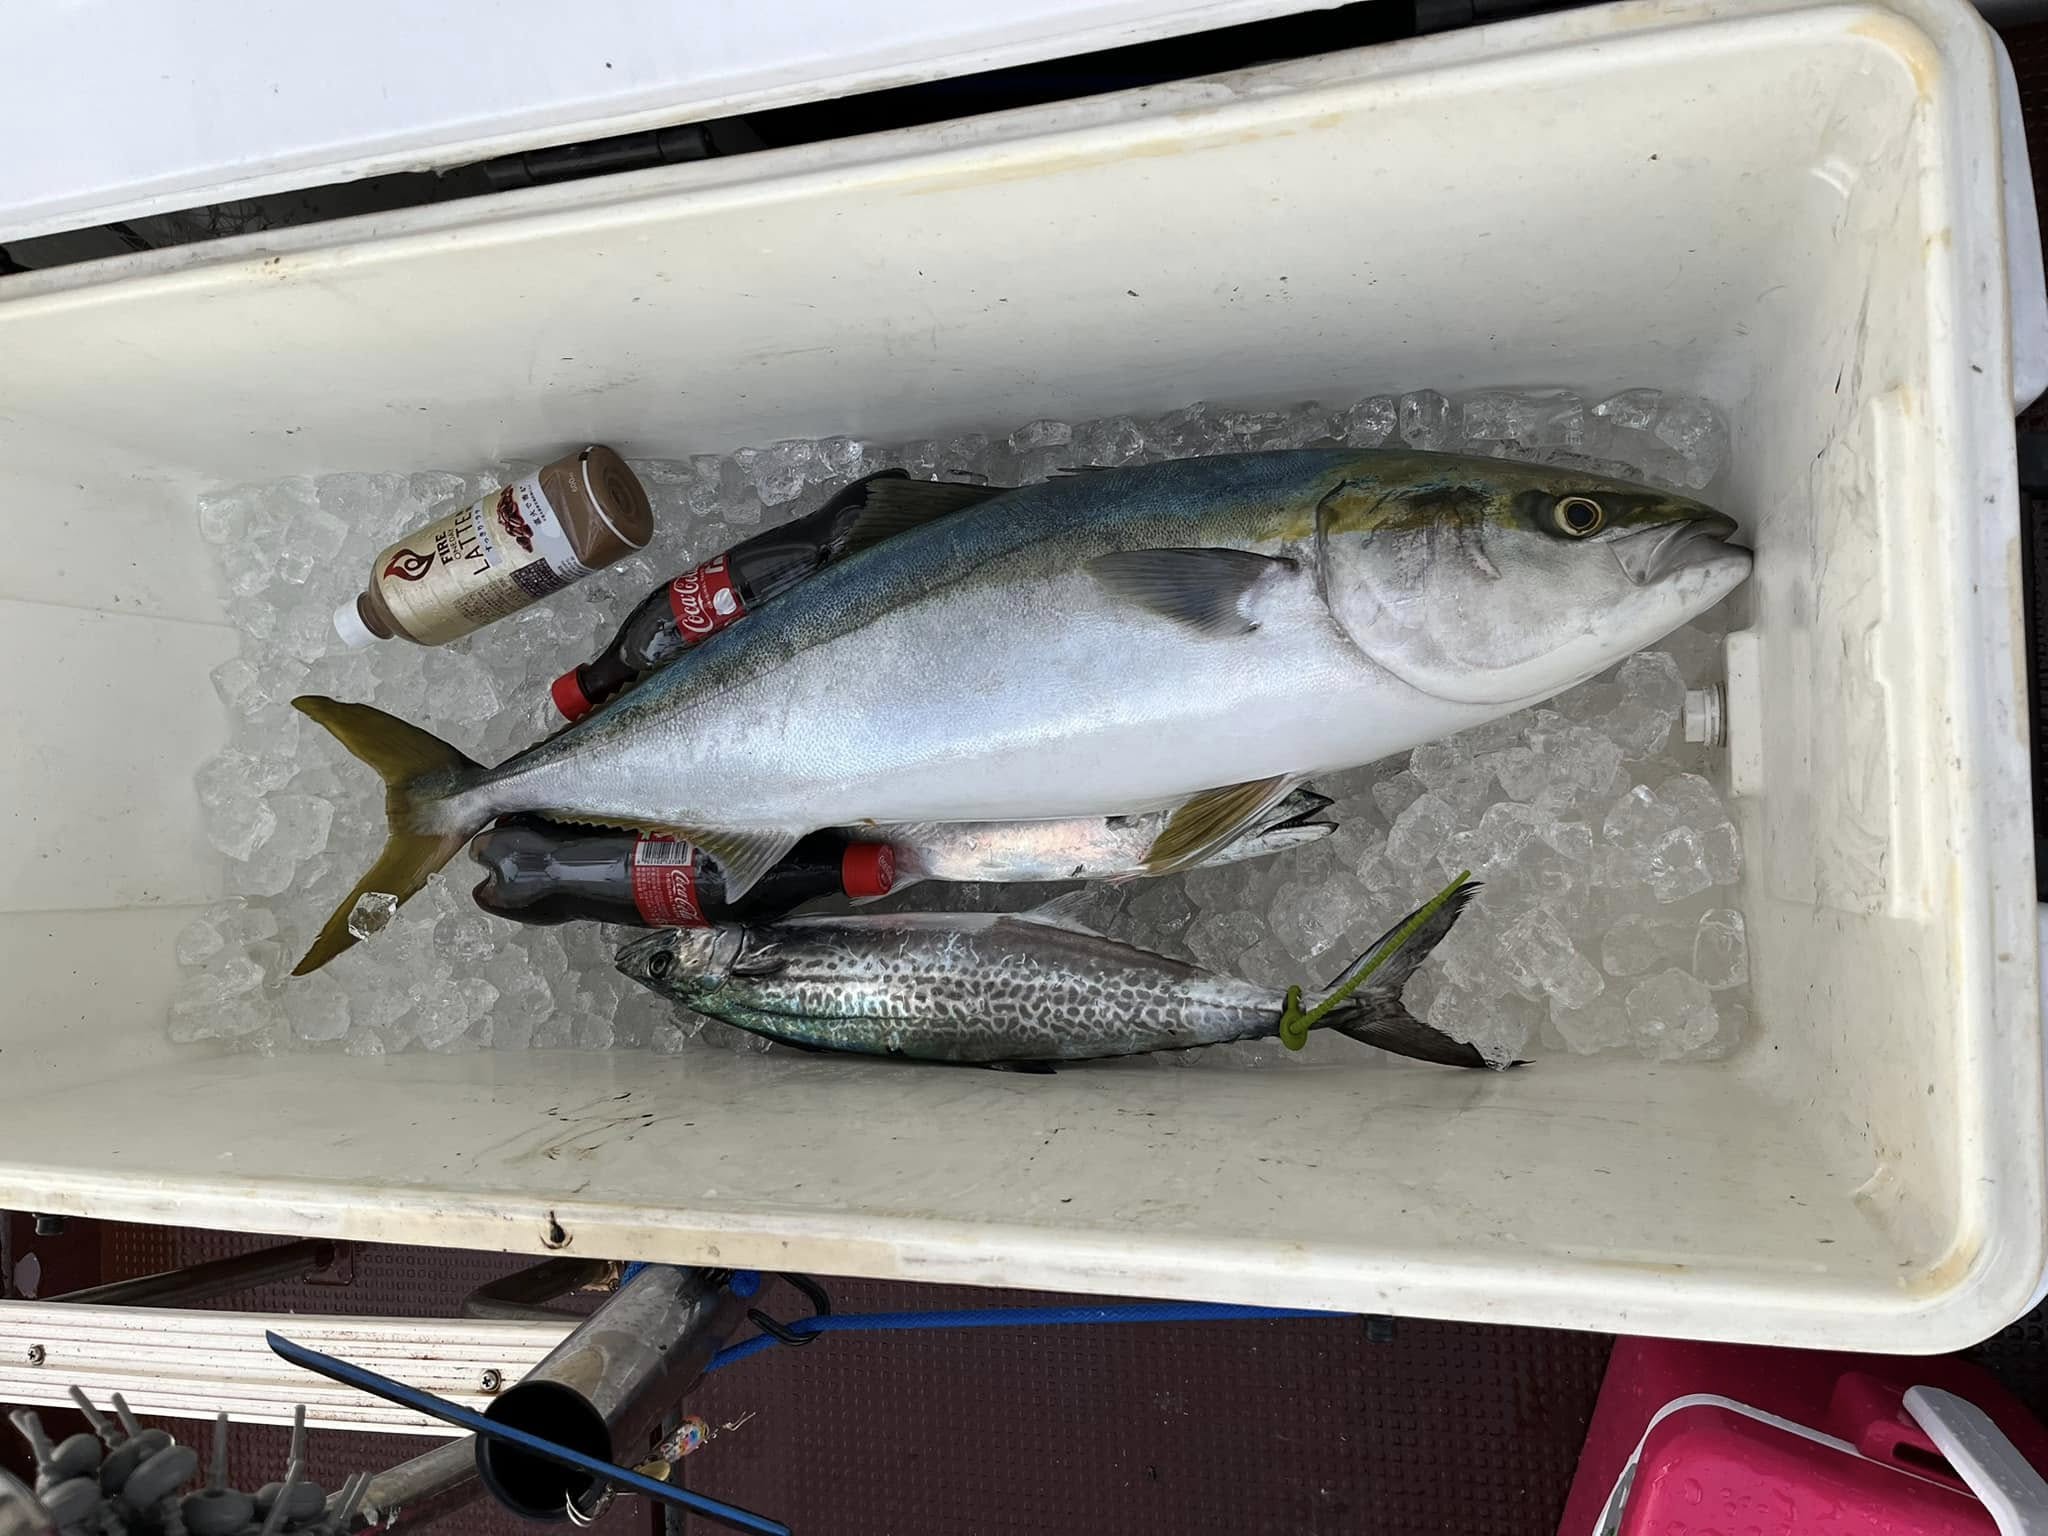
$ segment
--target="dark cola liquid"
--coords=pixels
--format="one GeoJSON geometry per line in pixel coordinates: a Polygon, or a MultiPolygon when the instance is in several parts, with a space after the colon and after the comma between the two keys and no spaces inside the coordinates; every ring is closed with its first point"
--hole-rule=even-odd
{"type": "Polygon", "coordinates": [[[758,534],[653,590],[638,604],[600,655],[557,680],[551,691],[558,710],[569,720],[577,720],[651,669],[701,642],[802,581],[840,555],[850,526],[867,503],[867,487],[878,478],[908,478],[906,471],[894,468],[852,482],[815,512],[758,534]]]}
{"type": "Polygon", "coordinates": [[[894,853],[887,845],[852,843],[836,833],[820,832],[803,839],[738,902],[728,902],[719,866],[688,843],[605,829],[567,826],[531,817],[511,817],[480,834],[470,844],[471,857],[487,871],[472,893],[482,910],[522,923],[545,926],[580,919],[641,927],[688,927],[778,917],[821,895],[842,894],[857,898],[886,894],[894,880],[894,853]]]}

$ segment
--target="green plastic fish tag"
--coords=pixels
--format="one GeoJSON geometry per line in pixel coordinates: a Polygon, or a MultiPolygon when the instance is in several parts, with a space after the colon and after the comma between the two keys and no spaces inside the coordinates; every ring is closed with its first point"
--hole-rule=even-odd
{"type": "Polygon", "coordinates": [[[1466,870],[1392,932],[1359,970],[1321,1002],[1305,1013],[1301,1011],[1302,989],[1299,985],[1288,988],[1278,1029],[1279,1038],[1288,1049],[1298,1051],[1304,1047],[1310,1030],[1354,992],[1471,880],[1471,872],[1466,870]]]}

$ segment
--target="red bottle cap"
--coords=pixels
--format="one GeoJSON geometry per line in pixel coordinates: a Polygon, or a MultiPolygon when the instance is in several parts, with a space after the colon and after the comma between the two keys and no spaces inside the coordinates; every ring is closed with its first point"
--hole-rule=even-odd
{"type": "Polygon", "coordinates": [[[859,899],[885,895],[892,889],[896,876],[896,855],[892,845],[854,843],[846,848],[842,861],[842,889],[848,897],[859,899]]]}
{"type": "Polygon", "coordinates": [[[556,679],[550,686],[550,696],[555,707],[565,720],[574,723],[590,712],[593,706],[583,691],[579,676],[580,668],[573,668],[556,679]]]}

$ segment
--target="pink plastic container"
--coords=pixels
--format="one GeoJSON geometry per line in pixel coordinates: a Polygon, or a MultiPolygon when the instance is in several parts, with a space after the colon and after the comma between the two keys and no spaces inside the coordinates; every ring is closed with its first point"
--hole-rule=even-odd
{"type": "Polygon", "coordinates": [[[2018,1529],[2012,1515],[2047,1490],[2036,1470],[2048,1463],[2048,1433],[1984,1370],[1950,1357],[1911,1359],[1632,1339],[1617,1341],[1558,1536],[1664,1536],[1670,1532],[1767,1532],[1774,1536],[1987,1536],[2018,1529]]]}

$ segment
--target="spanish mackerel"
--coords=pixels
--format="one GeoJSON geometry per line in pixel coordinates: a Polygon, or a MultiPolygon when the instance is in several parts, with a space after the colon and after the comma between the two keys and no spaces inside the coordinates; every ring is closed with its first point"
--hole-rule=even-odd
{"type": "MultiPolygon", "coordinates": [[[[939,1062],[992,1065],[1097,1059],[1271,1037],[1280,1031],[1289,995],[1074,927],[1060,919],[1055,907],[1021,915],[901,914],[796,918],[768,924],[660,931],[622,948],[617,963],[621,973],[697,1013],[798,1048],[939,1062]]],[[[1477,887],[1463,881],[1383,935],[1331,987],[1335,993],[1386,949],[1371,975],[1314,1023],[1414,1059],[1466,1067],[1489,1065],[1480,1052],[1407,1013],[1400,996],[1409,976],[1450,929],[1477,887]]]]}

